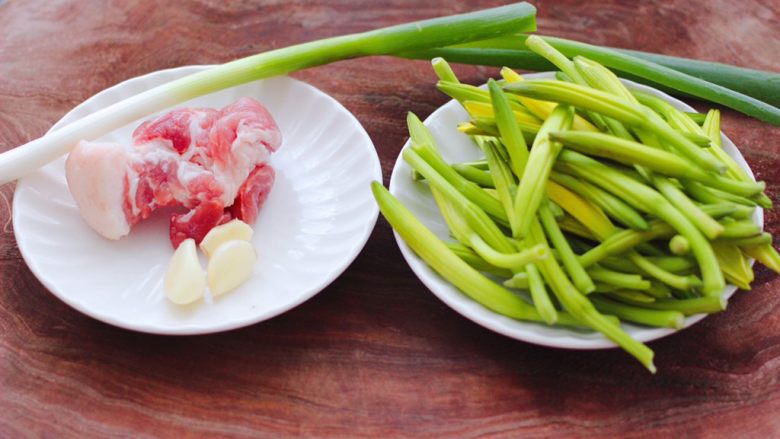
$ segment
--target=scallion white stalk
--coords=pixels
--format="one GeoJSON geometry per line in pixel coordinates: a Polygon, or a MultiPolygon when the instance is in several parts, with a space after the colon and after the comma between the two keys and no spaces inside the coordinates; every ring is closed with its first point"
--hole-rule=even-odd
{"type": "Polygon", "coordinates": [[[535,30],[535,7],[523,2],[496,8],[409,23],[366,32],[335,37],[273,50],[210,68],[151,89],[97,111],[79,120],[0,155],[0,184],[15,180],[56,159],[71,150],[79,140],[96,138],[136,120],[199,96],[259,79],[280,75],[344,59],[374,55],[383,55],[450,45],[515,33],[535,30]]]}

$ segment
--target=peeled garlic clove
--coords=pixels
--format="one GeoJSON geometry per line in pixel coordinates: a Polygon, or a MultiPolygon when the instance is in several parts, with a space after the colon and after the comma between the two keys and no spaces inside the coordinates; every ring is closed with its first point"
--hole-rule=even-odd
{"type": "Polygon", "coordinates": [[[193,239],[185,239],[175,251],[172,257],[164,279],[164,289],[169,300],[174,303],[182,305],[191,303],[199,299],[203,296],[206,285],[206,275],[199,262],[196,249],[195,242],[193,239]]]}
{"type": "Polygon", "coordinates": [[[224,224],[215,227],[210,230],[203,239],[200,244],[200,248],[209,258],[219,246],[228,241],[233,240],[251,241],[253,233],[252,229],[249,225],[238,219],[234,219],[224,224]]]}
{"type": "Polygon", "coordinates": [[[208,283],[213,296],[218,296],[236,288],[249,278],[253,271],[257,257],[253,246],[248,242],[240,240],[230,240],[217,247],[210,257],[208,265],[208,283]]]}

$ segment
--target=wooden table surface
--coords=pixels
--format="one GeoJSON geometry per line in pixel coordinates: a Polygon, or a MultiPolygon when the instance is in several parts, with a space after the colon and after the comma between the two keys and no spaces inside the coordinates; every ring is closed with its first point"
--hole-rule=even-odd
{"type": "MultiPolygon", "coordinates": [[[[780,278],[759,267],[753,291],[737,293],[727,311],[678,334],[652,343],[659,372],[652,376],[620,350],[578,352],[539,347],[499,336],[459,316],[427,291],[404,263],[385,220],[380,220],[362,254],[340,278],[309,302],[270,321],[227,333],[193,337],[152,336],[114,328],[76,312],[52,296],[30,273],[15,244],[10,215],[13,185],[1,188],[0,231],[0,437],[220,436],[380,436],[627,437],[767,437],[780,435],[780,278]]],[[[97,92],[127,78],[168,67],[219,62],[312,39],[496,5],[499,1],[336,1],[322,4],[301,0],[168,2],[164,1],[0,0],[0,149],[8,149],[41,135],[70,108],[97,92]]],[[[544,1],[536,1],[541,32],[597,43],[780,71],[780,4],[775,0],[740,1],[544,1]]],[[[378,149],[386,179],[405,139],[404,116],[409,109],[424,117],[447,100],[433,88],[435,78],[427,62],[376,58],[347,61],[294,74],[339,99],[364,125],[378,149]]],[[[780,190],[780,129],[725,110],[723,129],[739,146],[777,204],[780,190]]],[[[493,68],[457,67],[464,79],[477,84],[498,71],[493,68]]],[[[767,213],[767,229],[778,237],[780,215],[767,213]]]]}

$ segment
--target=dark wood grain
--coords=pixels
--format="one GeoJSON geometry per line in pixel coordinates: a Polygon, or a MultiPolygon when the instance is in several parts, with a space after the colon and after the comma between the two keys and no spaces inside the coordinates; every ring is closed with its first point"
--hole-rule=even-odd
{"type": "MultiPolygon", "coordinates": [[[[464,319],[437,300],[415,278],[400,256],[387,224],[381,219],[364,251],[342,277],[309,302],[273,320],[228,333],[197,337],[161,337],[120,330],[86,317],[55,299],[29,272],[14,243],[8,203],[14,188],[5,186],[0,196],[0,437],[74,437],[325,436],[672,437],[771,437],[780,433],[780,278],[759,267],[753,291],[736,294],[727,310],[683,332],[650,344],[657,354],[658,375],[651,376],[626,354],[617,350],[580,352],[544,348],[501,337],[464,319]]],[[[116,2],[27,0],[0,3],[0,148],[8,149],[40,135],[71,107],[104,88],[128,78],[167,67],[218,62],[306,40],[495,5],[495,1],[422,2],[410,0],[314,3],[302,0],[177,2],[138,0],[116,2]]],[[[780,4],[776,1],[567,1],[537,1],[541,31],[598,43],[780,71],[780,4]]],[[[379,58],[343,62],[295,74],[336,97],[361,120],[377,146],[386,177],[405,138],[403,116],[409,109],[424,117],[446,100],[432,88],[434,77],[427,63],[379,58]]],[[[740,147],[775,201],[780,201],[780,130],[725,110],[723,129],[740,147]]],[[[458,73],[471,82],[481,82],[497,71],[492,68],[458,67],[458,73]]],[[[767,228],[780,235],[780,215],[768,213],[767,228]]]]}

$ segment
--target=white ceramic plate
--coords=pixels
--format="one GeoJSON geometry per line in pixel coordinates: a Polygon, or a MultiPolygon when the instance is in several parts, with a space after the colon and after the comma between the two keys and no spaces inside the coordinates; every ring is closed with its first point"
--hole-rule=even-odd
{"type": "MultiPolygon", "coordinates": [[[[173,251],[168,238],[168,217],[158,214],[134,227],[130,235],[116,242],[104,239],[91,230],[81,218],[64,180],[64,157],[20,181],[16,188],[13,206],[13,223],[19,249],[31,270],[50,291],[72,307],[99,320],[128,329],[160,334],[199,334],[229,330],[268,319],[294,307],[315,295],[340,275],[360,252],[375,224],[378,211],[370,191],[370,181],[382,179],[380,164],[371,140],[357,119],[335,100],[314,87],[287,77],[276,77],[232,88],[189,101],[181,106],[223,107],[242,96],[254,96],[269,109],[282,131],[283,145],[270,159],[278,177],[255,225],[254,243],[259,256],[253,276],[239,288],[210,303],[202,301],[181,308],[166,300],[161,281],[173,251]]],[[[131,79],[95,95],[70,112],[54,126],[53,130],[106,106],[147,89],[204,69],[208,66],[190,66],[156,72],[131,79]]],[[[100,139],[126,143],[138,121],[100,139]]]]}
{"type": "MultiPolygon", "coordinates": [[[[510,319],[486,309],[469,298],[427,266],[396,233],[396,240],[405,259],[419,279],[440,299],[462,315],[487,328],[513,338],[541,345],[574,349],[596,349],[616,347],[616,345],[598,332],[585,332],[510,319]]],[[[445,160],[452,162],[472,161],[482,158],[482,154],[467,136],[457,131],[456,124],[468,120],[468,115],[456,101],[451,101],[438,109],[425,120],[425,124],[431,131],[445,160]]],[[[390,191],[439,237],[446,241],[450,240],[447,227],[427,186],[422,183],[412,181],[410,177],[411,168],[399,155],[391,176],[390,191]]],[[[624,329],[636,339],[645,342],[674,333],[673,329],[652,328],[629,324],[623,324],[624,329]]],[[[690,106],[662,92],[630,81],[624,81],[629,87],[655,94],[670,102],[677,108],[684,111],[694,111],[690,106]]],[[[736,146],[722,133],[723,149],[752,176],[752,173],[736,146]]],[[[688,327],[707,316],[703,314],[687,317],[684,327],[688,327]]],[[[553,73],[545,73],[523,75],[529,79],[554,78],[553,73]]],[[[753,220],[763,227],[763,210],[757,209],[753,220]]],[[[729,297],[736,291],[736,287],[728,285],[724,294],[729,297]]],[[[409,146],[408,141],[404,148],[409,146]]]]}

